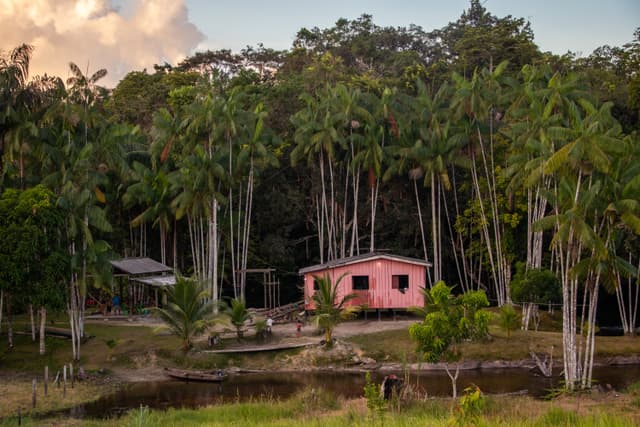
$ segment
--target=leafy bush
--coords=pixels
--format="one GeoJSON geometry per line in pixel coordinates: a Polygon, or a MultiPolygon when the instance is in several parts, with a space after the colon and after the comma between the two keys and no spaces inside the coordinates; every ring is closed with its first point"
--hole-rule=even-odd
{"type": "Polygon", "coordinates": [[[375,383],[371,381],[371,376],[370,372],[366,372],[365,379],[364,394],[367,401],[367,407],[372,414],[380,414],[387,409],[387,405],[382,394],[380,385],[375,383]]]}
{"type": "Polygon", "coordinates": [[[478,425],[479,420],[486,405],[486,399],[477,385],[473,385],[464,389],[464,394],[460,399],[457,407],[454,421],[456,426],[474,426],[478,425]]]}
{"type": "Polygon", "coordinates": [[[518,303],[523,302],[538,304],[559,303],[562,298],[560,281],[556,275],[551,271],[545,268],[525,270],[525,264],[521,262],[516,265],[516,272],[510,284],[511,294],[512,299],[518,303]]]}

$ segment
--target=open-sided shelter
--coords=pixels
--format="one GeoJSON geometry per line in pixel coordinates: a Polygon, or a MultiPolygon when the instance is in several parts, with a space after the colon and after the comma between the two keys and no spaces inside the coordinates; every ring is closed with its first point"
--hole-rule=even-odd
{"type": "Polygon", "coordinates": [[[358,296],[347,303],[350,305],[357,305],[371,309],[394,309],[405,310],[410,307],[424,306],[424,298],[420,288],[426,287],[426,269],[432,265],[424,260],[383,253],[372,252],[367,254],[334,260],[327,263],[311,266],[299,270],[299,274],[304,276],[305,310],[314,310],[314,306],[312,298],[317,286],[314,276],[321,277],[328,275],[333,284],[344,274],[338,289],[338,299],[352,293],[358,296]]]}
{"type": "MultiPolygon", "coordinates": [[[[159,300],[158,289],[164,286],[171,286],[175,285],[175,278],[172,268],[150,258],[144,257],[137,258],[124,258],[119,260],[109,261],[114,269],[114,277],[126,277],[128,280],[129,305],[136,306],[141,303],[149,302],[151,298],[150,291],[154,290],[153,300],[157,307],[159,300]]],[[[120,292],[122,295],[122,288],[120,292]]]]}

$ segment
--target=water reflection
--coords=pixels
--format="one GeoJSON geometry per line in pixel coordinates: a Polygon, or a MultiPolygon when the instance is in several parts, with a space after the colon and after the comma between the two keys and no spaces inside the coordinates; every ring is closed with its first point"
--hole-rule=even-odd
{"type": "MultiPolygon", "coordinates": [[[[152,382],[132,384],[114,394],[106,396],[95,402],[73,408],[69,415],[76,417],[112,417],[143,405],[158,409],[173,407],[195,408],[215,404],[250,400],[262,397],[285,398],[306,387],[321,387],[340,396],[348,398],[362,396],[365,379],[364,373],[324,373],[279,372],[230,376],[223,384],[197,383],[188,383],[177,381],[152,382]]],[[[458,391],[472,384],[478,385],[485,393],[496,394],[519,392],[525,390],[532,396],[544,396],[550,388],[557,386],[558,377],[554,380],[533,375],[528,369],[494,369],[484,370],[461,371],[458,381],[458,391]]],[[[619,391],[640,378],[640,366],[594,368],[594,377],[602,384],[610,384],[619,391]]],[[[445,372],[436,371],[410,375],[410,381],[422,391],[432,396],[448,396],[451,392],[451,383],[445,372]]],[[[384,373],[374,372],[371,379],[381,383],[384,373]]]]}

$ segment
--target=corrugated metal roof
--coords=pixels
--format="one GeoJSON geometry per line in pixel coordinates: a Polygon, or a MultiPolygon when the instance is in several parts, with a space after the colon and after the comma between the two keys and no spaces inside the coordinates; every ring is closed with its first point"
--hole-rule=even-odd
{"type": "Polygon", "coordinates": [[[167,286],[172,286],[176,284],[176,279],[174,275],[167,275],[163,276],[151,276],[139,278],[135,278],[131,280],[133,280],[147,285],[158,287],[167,286]]]}
{"type": "Polygon", "coordinates": [[[424,260],[385,253],[379,253],[374,252],[365,254],[349,257],[334,260],[327,263],[307,267],[299,270],[299,274],[301,275],[312,272],[361,262],[379,259],[393,260],[403,262],[420,265],[427,267],[430,267],[432,264],[424,260]]]}
{"type": "Polygon", "coordinates": [[[116,261],[110,261],[111,264],[117,269],[129,275],[148,274],[167,272],[173,272],[172,268],[165,265],[152,259],[142,257],[144,258],[126,258],[116,261]]]}

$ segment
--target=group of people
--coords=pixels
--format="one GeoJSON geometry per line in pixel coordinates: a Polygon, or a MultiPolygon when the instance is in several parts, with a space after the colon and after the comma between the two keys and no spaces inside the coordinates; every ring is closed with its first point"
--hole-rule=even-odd
{"type": "MultiPolygon", "coordinates": [[[[271,316],[269,316],[266,321],[266,333],[271,336],[272,332],[273,324],[273,320],[271,316]]],[[[296,321],[296,337],[300,337],[303,325],[299,317],[296,321]]]]}
{"type": "Polygon", "coordinates": [[[122,313],[121,303],[121,299],[118,294],[114,294],[112,298],[108,302],[98,301],[102,315],[121,315],[122,313]]]}

